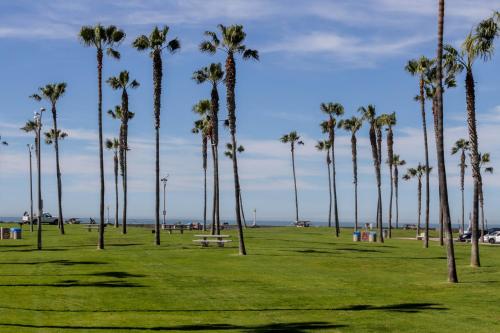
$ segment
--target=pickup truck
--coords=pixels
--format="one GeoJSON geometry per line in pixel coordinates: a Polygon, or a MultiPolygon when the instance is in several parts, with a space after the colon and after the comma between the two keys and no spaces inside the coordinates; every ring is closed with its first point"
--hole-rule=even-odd
{"type": "MultiPolygon", "coordinates": [[[[46,224],[57,225],[58,223],[58,218],[56,217],[54,217],[49,213],[46,212],[42,214],[42,224],[46,224]]],[[[25,223],[29,223],[30,221],[29,215],[26,215],[22,217],[22,222],[25,223]]],[[[38,218],[39,217],[35,216],[33,218],[33,224],[35,224],[35,226],[38,222],[38,218]]]]}

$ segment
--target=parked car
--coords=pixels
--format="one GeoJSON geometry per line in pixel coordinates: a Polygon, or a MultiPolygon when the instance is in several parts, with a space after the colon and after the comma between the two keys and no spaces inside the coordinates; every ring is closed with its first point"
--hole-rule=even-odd
{"type": "MultiPolygon", "coordinates": [[[[42,214],[41,223],[44,224],[57,225],[58,223],[58,218],[56,217],[54,217],[49,213],[46,212],[42,214]]],[[[33,224],[37,224],[38,222],[38,216],[34,216],[33,220],[33,224]]]]}
{"type": "Polygon", "coordinates": [[[71,219],[67,219],[66,222],[68,224],[80,224],[81,220],[80,222],[80,219],[76,218],[69,218],[71,219]]]}
{"type": "MultiPolygon", "coordinates": [[[[458,241],[463,242],[471,242],[472,235],[472,231],[466,231],[466,232],[460,235],[459,234],[458,241]]],[[[481,230],[477,230],[477,238],[480,239],[481,237],[481,230]]]]}
{"type": "Polygon", "coordinates": [[[484,242],[488,242],[491,244],[500,243],[500,231],[495,231],[492,233],[490,233],[484,236],[484,242]]]}

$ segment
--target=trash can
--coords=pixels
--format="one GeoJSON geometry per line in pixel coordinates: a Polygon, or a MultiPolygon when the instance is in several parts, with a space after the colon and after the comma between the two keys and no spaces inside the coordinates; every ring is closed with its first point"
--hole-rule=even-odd
{"type": "Polygon", "coordinates": [[[361,232],[357,231],[353,232],[353,241],[355,242],[359,242],[361,239],[361,232]]]}
{"type": "Polygon", "coordinates": [[[1,227],[0,230],[0,239],[10,239],[10,228],[1,227]]]}
{"type": "Polygon", "coordinates": [[[21,239],[22,237],[22,229],[20,228],[10,228],[10,238],[13,239],[21,239]]]}
{"type": "Polygon", "coordinates": [[[388,229],[384,229],[383,232],[383,238],[385,239],[389,237],[389,234],[388,229]]]}
{"type": "Polygon", "coordinates": [[[376,232],[370,232],[369,235],[369,242],[376,242],[377,238],[377,236],[376,232]]]}

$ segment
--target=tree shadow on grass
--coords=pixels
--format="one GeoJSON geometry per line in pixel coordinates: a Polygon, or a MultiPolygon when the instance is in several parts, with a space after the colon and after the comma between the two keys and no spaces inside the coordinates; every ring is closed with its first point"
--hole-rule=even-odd
{"type": "Polygon", "coordinates": [[[31,262],[22,261],[16,262],[18,261],[8,262],[0,262],[0,265],[29,265],[50,264],[54,264],[66,266],[83,265],[100,265],[107,264],[107,262],[97,261],[76,261],[72,260],[60,259],[61,260],[39,261],[29,261],[31,262]]]}
{"type": "Polygon", "coordinates": [[[33,309],[8,306],[0,306],[0,309],[7,310],[17,310],[43,312],[59,312],[82,313],[169,313],[185,313],[236,312],[246,312],[250,313],[255,312],[295,312],[348,311],[388,311],[393,312],[416,313],[424,311],[435,310],[441,311],[449,309],[440,304],[433,303],[399,303],[379,306],[363,304],[337,308],[258,308],[236,309],[106,309],[102,310],[96,309],[62,309],[64,310],[42,308],[44,309],[33,309]]]}
{"type": "Polygon", "coordinates": [[[126,278],[130,278],[137,277],[135,278],[144,277],[147,275],[139,274],[134,274],[126,272],[118,271],[112,271],[108,272],[101,272],[85,274],[89,276],[109,277],[121,279],[126,278]]]}
{"type": "Polygon", "coordinates": [[[4,323],[0,323],[0,326],[22,328],[47,329],[66,329],[87,331],[98,330],[104,330],[109,331],[118,330],[122,331],[127,330],[154,331],[218,331],[239,330],[243,332],[252,333],[280,332],[295,333],[304,333],[313,330],[341,328],[348,327],[345,325],[341,325],[324,322],[298,322],[296,323],[277,323],[251,326],[226,324],[209,324],[187,325],[146,327],[140,326],[82,326],[60,325],[40,325],[26,324],[4,323]]]}
{"type": "Polygon", "coordinates": [[[367,305],[366,304],[354,305],[342,308],[338,308],[337,310],[346,311],[356,311],[379,310],[393,312],[416,313],[426,310],[448,310],[448,308],[444,307],[440,304],[432,303],[403,303],[399,304],[396,304],[379,306],[367,305]]]}
{"type": "Polygon", "coordinates": [[[39,250],[35,248],[30,248],[28,249],[9,249],[1,251],[0,252],[18,252],[22,253],[35,252],[54,252],[67,251],[67,249],[61,248],[51,248],[40,250],[39,250]]]}
{"type": "Polygon", "coordinates": [[[144,285],[132,282],[112,280],[108,281],[88,282],[81,282],[78,280],[64,280],[54,283],[34,284],[30,283],[8,284],[0,284],[0,287],[56,287],[60,288],[77,287],[108,288],[136,288],[145,287],[144,285]]]}

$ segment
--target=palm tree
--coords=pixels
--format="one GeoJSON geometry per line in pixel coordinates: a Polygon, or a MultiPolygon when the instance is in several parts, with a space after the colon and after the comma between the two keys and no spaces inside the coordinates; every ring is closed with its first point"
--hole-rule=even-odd
{"type": "Polygon", "coordinates": [[[115,26],[111,25],[107,27],[98,24],[94,26],[83,26],[79,33],[79,38],[85,47],[95,47],[97,52],[98,89],[98,116],[99,138],[100,180],[100,229],[98,245],[98,249],[104,249],[104,208],[105,194],[104,171],[103,140],[102,121],[102,82],[103,54],[105,49],[107,54],[113,58],[118,59],[120,58],[120,53],[113,48],[119,44],[125,39],[125,33],[115,26]]]}
{"type": "MultiPolygon", "coordinates": [[[[240,207],[243,224],[245,229],[247,228],[246,220],[245,217],[243,204],[242,197],[242,191],[240,186],[240,207]]],[[[231,159],[232,159],[232,144],[230,143],[226,143],[226,150],[224,153],[224,155],[231,159]]],[[[241,153],[245,151],[244,147],[241,145],[236,149],[237,153],[241,153]]]]}
{"type": "Polygon", "coordinates": [[[39,87],[39,92],[29,96],[39,102],[43,99],[47,100],[51,105],[51,110],[53,122],[53,128],[49,135],[49,137],[51,132],[53,135],[52,139],[54,144],[56,159],[56,175],[57,179],[58,201],[58,225],[61,234],[64,234],[64,222],[62,210],[62,186],[60,166],[59,155],[59,147],[58,142],[61,134],[62,135],[58,129],[57,122],[57,108],[56,108],[58,100],[65,94],[66,88],[66,83],[47,84],[45,87],[39,87]]]}
{"type": "Polygon", "coordinates": [[[451,153],[453,155],[459,152],[461,153],[459,168],[460,166],[460,178],[461,200],[461,226],[462,234],[464,231],[465,218],[464,197],[464,193],[465,171],[466,166],[467,168],[466,159],[466,151],[470,151],[469,150],[470,145],[468,140],[462,139],[457,140],[452,148],[451,153]]]}
{"type": "MultiPolygon", "coordinates": [[[[418,77],[419,83],[419,94],[415,98],[415,100],[420,102],[422,121],[422,126],[424,138],[425,164],[426,170],[430,172],[429,162],[429,155],[427,131],[427,126],[425,106],[425,73],[434,65],[434,60],[429,59],[423,55],[418,59],[413,59],[409,61],[405,67],[405,69],[410,75],[418,77]]],[[[428,172],[426,174],[426,189],[425,187],[426,195],[426,214],[425,212],[426,225],[429,225],[430,211],[430,177],[428,172]]]]}
{"type": "Polygon", "coordinates": [[[399,172],[398,167],[400,166],[404,166],[406,163],[406,161],[399,158],[401,157],[400,156],[396,154],[393,155],[393,161],[392,163],[394,167],[394,180],[393,178],[395,191],[396,207],[396,229],[398,229],[399,225],[399,201],[398,203],[399,195],[398,191],[399,181],[399,172]]]}
{"type": "Polygon", "coordinates": [[[379,158],[380,152],[379,146],[381,146],[378,139],[381,135],[381,129],[380,131],[379,121],[377,120],[375,106],[370,104],[366,107],[361,107],[357,110],[362,114],[362,120],[366,121],[370,124],[369,133],[370,142],[372,151],[372,155],[375,172],[377,183],[378,200],[377,201],[377,212],[376,216],[377,226],[379,230],[379,241],[383,243],[384,242],[383,235],[382,216],[381,189],[380,156],[379,158]],[[378,135],[378,131],[380,134],[378,135]]]}
{"type": "Polygon", "coordinates": [[[296,218],[296,222],[300,221],[299,220],[298,205],[297,186],[296,182],[295,161],[295,149],[296,145],[304,145],[304,143],[299,136],[296,131],[291,131],[290,133],[283,135],[280,139],[281,142],[286,144],[290,144],[291,153],[292,161],[292,165],[294,185],[295,198],[296,218]]]}
{"type": "Polygon", "coordinates": [[[41,108],[40,112],[35,113],[34,120],[30,120],[20,129],[27,133],[34,133],[35,139],[35,146],[37,166],[37,177],[38,207],[37,232],[37,249],[42,251],[42,223],[41,223],[43,212],[43,205],[41,185],[41,138],[40,138],[42,123],[42,115],[45,110],[44,108],[41,108]]]}
{"type": "Polygon", "coordinates": [[[483,189],[482,172],[493,174],[494,169],[490,166],[487,165],[491,162],[490,158],[490,154],[488,153],[483,153],[485,154],[480,154],[480,173],[479,178],[480,182],[479,187],[479,200],[481,216],[481,242],[484,242],[485,218],[484,220],[484,196],[483,189]]]}
{"type": "MultiPolygon", "coordinates": [[[[381,115],[380,120],[381,125],[385,126],[387,131],[387,164],[389,165],[390,175],[390,189],[389,212],[388,218],[389,230],[389,238],[393,237],[392,236],[392,213],[393,191],[394,191],[393,184],[393,167],[394,143],[394,139],[393,128],[396,124],[396,115],[394,111],[393,113],[389,114],[385,114],[381,115]]],[[[381,157],[381,151],[379,157],[381,157]]]]}
{"type": "Polygon", "coordinates": [[[218,143],[219,139],[218,130],[218,119],[219,103],[218,84],[222,81],[224,74],[221,63],[213,63],[208,66],[201,69],[193,73],[193,79],[199,84],[206,82],[211,84],[210,116],[211,124],[211,141],[214,177],[213,192],[213,202],[212,221],[215,221],[216,230],[220,230],[220,216],[219,209],[220,205],[219,200],[219,179],[218,156],[218,143]]]}
{"type": "Polygon", "coordinates": [[[331,176],[330,165],[332,162],[330,156],[330,141],[328,140],[321,140],[317,142],[316,146],[315,146],[318,151],[323,152],[321,151],[326,151],[326,163],[328,172],[329,192],[329,205],[328,222],[328,226],[331,227],[331,222],[332,200],[332,189],[331,176]]]}
{"type": "Polygon", "coordinates": [[[244,43],[246,36],[242,25],[232,25],[227,27],[219,23],[218,27],[222,36],[221,40],[214,31],[206,31],[205,34],[209,39],[201,43],[199,48],[202,52],[206,52],[213,54],[218,50],[226,54],[225,70],[226,74],[225,82],[226,86],[226,94],[229,126],[231,135],[233,152],[232,151],[233,172],[235,188],[235,207],[236,221],[238,226],[239,248],[240,255],[246,255],[240,211],[240,189],[238,173],[238,168],[236,152],[237,143],[236,140],[236,109],[235,96],[236,74],[236,66],[234,56],[236,54],[241,54],[243,59],[259,59],[258,51],[247,48],[244,43]]]}
{"type": "MultiPolygon", "coordinates": [[[[134,89],[139,87],[139,83],[135,80],[130,81],[128,71],[121,71],[117,77],[111,77],[106,81],[113,90],[121,90],[121,105],[119,109],[121,111],[114,114],[114,118],[119,115],[121,120],[120,137],[120,163],[122,167],[123,195],[122,231],[125,235],[127,232],[126,226],[127,220],[127,151],[129,150],[128,141],[128,121],[132,118],[134,114],[130,112],[128,107],[129,103],[128,89],[134,89]]],[[[108,111],[108,112],[113,118],[113,113],[108,111]]]]}
{"type": "Polygon", "coordinates": [[[459,51],[450,45],[446,45],[444,48],[446,52],[445,56],[445,60],[453,63],[458,63],[458,71],[465,70],[466,72],[465,82],[466,94],[467,116],[469,135],[472,174],[474,187],[471,225],[472,229],[471,266],[476,267],[480,267],[478,238],[479,214],[480,166],[475,105],[475,84],[473,74],[473,65],[478,58],[489,59],[493,51],[493,42],[496,32],[495,30],[495,34],[491,34],[487,37],[483,35],[473,34],[472,32],[467,35],[459,51]]]}
{"type": "Polygon", "coordinates": [[[164,26],[161,30],[156,26],[149,36],[143,35],[136,38],[132,45],[139,51],[150,50],[150,56],[152,57],[153,67],[154,104],[155,130],[155,244],[160,246],[160,172],[159,139],[161,103],[162,83],[163,74],[162,57],[162,50],[167,49],[171,54],[180,49],[180,43],[177,38],[167,41],[167,37],[169,30],[169,26],[164,26]]]}
{"type": "MultiPolygon", "coordinates": [[[[422,178],[427,171],[425,166],[419,163],[416,168],[408,168],[406,173],[403,177],[404,180],[410,180],[414,178],[418,180],[418,213],[417,234],[417,238],[420,234],[421,218],[421,202],[422,182],[422,178]]],[[[425,247],[428,247],[428,237],[426,237],[426,240],[424,240],[425,247]]],[[[428,226],[426,226],[427,231],[428,233],[428,226]]]]}
{"type": "Polygon", "coordinates": [[[107,149],[113,151],[114,172],[115,190],[115,212],[114,227],[117,228],[119,227],[119,221],[118,217],[119,205],[118,182],[118,178],[119,160],[118,156],[120,148],[120,141],[116,137],[112,139],[106,139],[105,145],[107,149]]]}
{"type": "MultiPolygon", "coordinates": [[[[0,145],[8,146],[8,142],[4,140],[2,140],[2,136],[0,134],[0,145]]],[[[32,213],[31,214],[30,219],[31,223],[30,224],[32,229],[32,213]]],[[[31,149],[30,151],[30,164],[31,162],[31,149]]],[[[30,230],[32,231],[34,230],[30,230]]],[[[31,167],[31,164],[30,165],[31,167]]],[[[30,180],[31,182],[31,179],[30,180]]],[[[32,208],[32,205],[31,206],[32,208]]]]}
{"type": "Polygon", "coordinates": [[[328,120],[325,121],[320,124],[324,133],[328,133],[330,142],[332,163],[332,171],[333,191],[335,226],[336,236],[339,237],[340,233],[340,229],[338,213],[337,193],[336,188],[336,173],[335,150],[335,130],[337,123],[338,118],[344,114],[344,107],[339,103],[331,103],[322,103],[320,106],[320,110],[328,116],[328,120]]]}
{"type": "MultiPolygon", "coordinates": [[[[196,120],[193,128],[191,132],[197,134],[201,134],[202,140],[202,156],[204,175],[204,207],[203,220],[204,230],[206,230],[207,202],[207,163],[208,153],[207,155],[208,140],[211,130],[210,125],[210,121],[208,115],[210,108],[210,100],[200,100],[197,104],[193,106],[192,111],[199,115],[200,119],[196,120]]],[[[219,234],[219,231],[216,225],[215,220],[212,220],[212,234],[219,234]]]]}
{"type": "Polygon", "coordinates": [[[436,106],[435,111],[436,142],[436,147],[439,177],[440,199],[440,204],[442,215],[442,221],[446,234],[447,261],[448,273],[448,281],[454,283],[458,283],[458,279],[456,270],[454,249],[450,214],[448,198],[445,161],[444,152],[444,130],[443,107],[443,41],[444,19],[444,10],[445,0],[438,0],[438,32],[437,55],[436,77],[437,79],[435,99],[436,106]]]}
{"type": "Polygon", "coordinates": [[[358,187],[357,152],[357,141],[356,134],[361,127],[363,123],[362,119],[354,116],[349,119],[341,120],[337,126],[351,133],[351,146],[353,169],[353,180],[355,196],[355,231],[359,230],[358,229],[358,187]]]}

